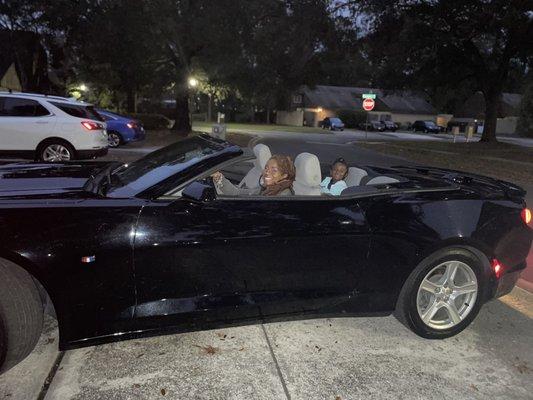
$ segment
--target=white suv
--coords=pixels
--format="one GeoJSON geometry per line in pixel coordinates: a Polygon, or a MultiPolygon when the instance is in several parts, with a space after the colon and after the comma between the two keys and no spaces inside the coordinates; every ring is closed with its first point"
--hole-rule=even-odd
{"type": "Polygon", "coordinates": [[[108,140],[106,130],[106,125],[103,119],[94,109],[92,105],[61,97],[24,93],[16,93],[0,92],[0,156],[27,158],[44,161],[62,161],[93,158],[107,154],[108,148],[108,140]]]}

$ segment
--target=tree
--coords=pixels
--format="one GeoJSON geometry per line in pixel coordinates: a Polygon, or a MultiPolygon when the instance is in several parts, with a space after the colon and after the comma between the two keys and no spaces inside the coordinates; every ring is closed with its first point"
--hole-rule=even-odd
{"type": "Polygon", "coordinates": [[[69,36],[68,43],[74,54],[77,64],[76,68],[78,76],[92,83],[102,90],[109,88],[126,96],[126,108],[128,112],[136,112],[137,94],[154,79],[156,56],[151,27],[155,21],[149,20],[147,10],[150,6],[150,2],[146,0],[127,1],[123,0],[102,0],[92,6],[87,7],[82,17],[74,22],[69,36]]]}
{"type": "Polygon", "coordinates": [[[484,94],[486,107],[482,141],[496,141],[496,122],[499,103],[513,65],[526,63],[533,50],[533,4],[531,0],[448,0],[399,2],[391,0],[363,0],[359,2],[346,1],[340,5],[369,22],[369,32],[364,39],[369,57],[379,77],[391,86],[402,87],[439,88],[469,86],[475,91],[479,90],[484,94]]]}

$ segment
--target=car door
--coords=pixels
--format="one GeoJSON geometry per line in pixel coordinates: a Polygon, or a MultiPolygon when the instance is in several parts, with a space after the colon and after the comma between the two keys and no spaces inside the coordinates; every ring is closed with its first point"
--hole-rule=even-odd
{"type": "Polygon", "coordinates": [[[36,100],[6,96],[0,98],[0,150],[8,151],[13,150],[34,151],[41,140],[52,135],[56,121],[55,116],[50,113],[45,107],[36,100]]]}
{"type": "Polygon", "coordinates": [[[139,219],[134,252],[137,289],[137,305],[135,316],[140,319],[152,320],[152,325],[161,323],[162,318],[168,324],[199,320],[235,320],[260,316],[307,312],[332,309],[357,297],[360,272],[367,267],[370,232],[360,207],[354,199],[280,197],[279,198],[221,198],[205,203],[197,203],[183,199],[172,201],[154,202],[144,207],[139,219]]]}

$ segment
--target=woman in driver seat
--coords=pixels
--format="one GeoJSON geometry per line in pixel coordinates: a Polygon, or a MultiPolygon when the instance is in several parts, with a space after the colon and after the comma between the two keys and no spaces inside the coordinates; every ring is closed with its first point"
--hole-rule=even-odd
{"type": "Polygon", "coordinates": [[[281,196],[293,195],[292,185],[295,178],[295,167],[290,157],[282,155],[274,155],[267,161],[260,180],[260,187],[256,188],[239,188],[231,183],[222,173],[216,171],[212,176],[214,182],[218,193],[231,196],[248,195],[281,196]]]}

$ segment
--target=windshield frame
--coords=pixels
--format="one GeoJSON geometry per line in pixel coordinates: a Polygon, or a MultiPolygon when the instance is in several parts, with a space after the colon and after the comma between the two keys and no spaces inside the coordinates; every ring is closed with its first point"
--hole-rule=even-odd
{"type": "MultiPolygon", "coordinates": [[[[243,150],[238,146],[230,143],[210,136],[206,134],[202,134],[183,139],[155,151],[135,161],[131,164],[138,163],[148,159],[157,152],[162,153],[166,150],[170,151],[171,148],[184,141],[191,141],[200,139],[206,141],[206,149],[210,141],[212,145],[219,145],[220,149],[199,158],[194,157],[182,163],[175,163],[171,168],[175,171],[162,176],[158,180],[155,176],[153,183],[140,188],[135,188],[130,184],[145,177],[157,167],[148,170],[137,178],[123,185],[117,186],[112,191],[108,190],[113,188],[112,184],[105,191],[105,196],[109,198],[137,198],[152,199],[159,196],[184,181],[201,174],[205,171],[219,164],[243,154],[243,150]]],[[[120,182],[120,178],[117,174],[126,171],[120,167],[111,172],[110,181],[120,182]]],[[[165,162],[160,166],[165,168],[165,162]]]]}

